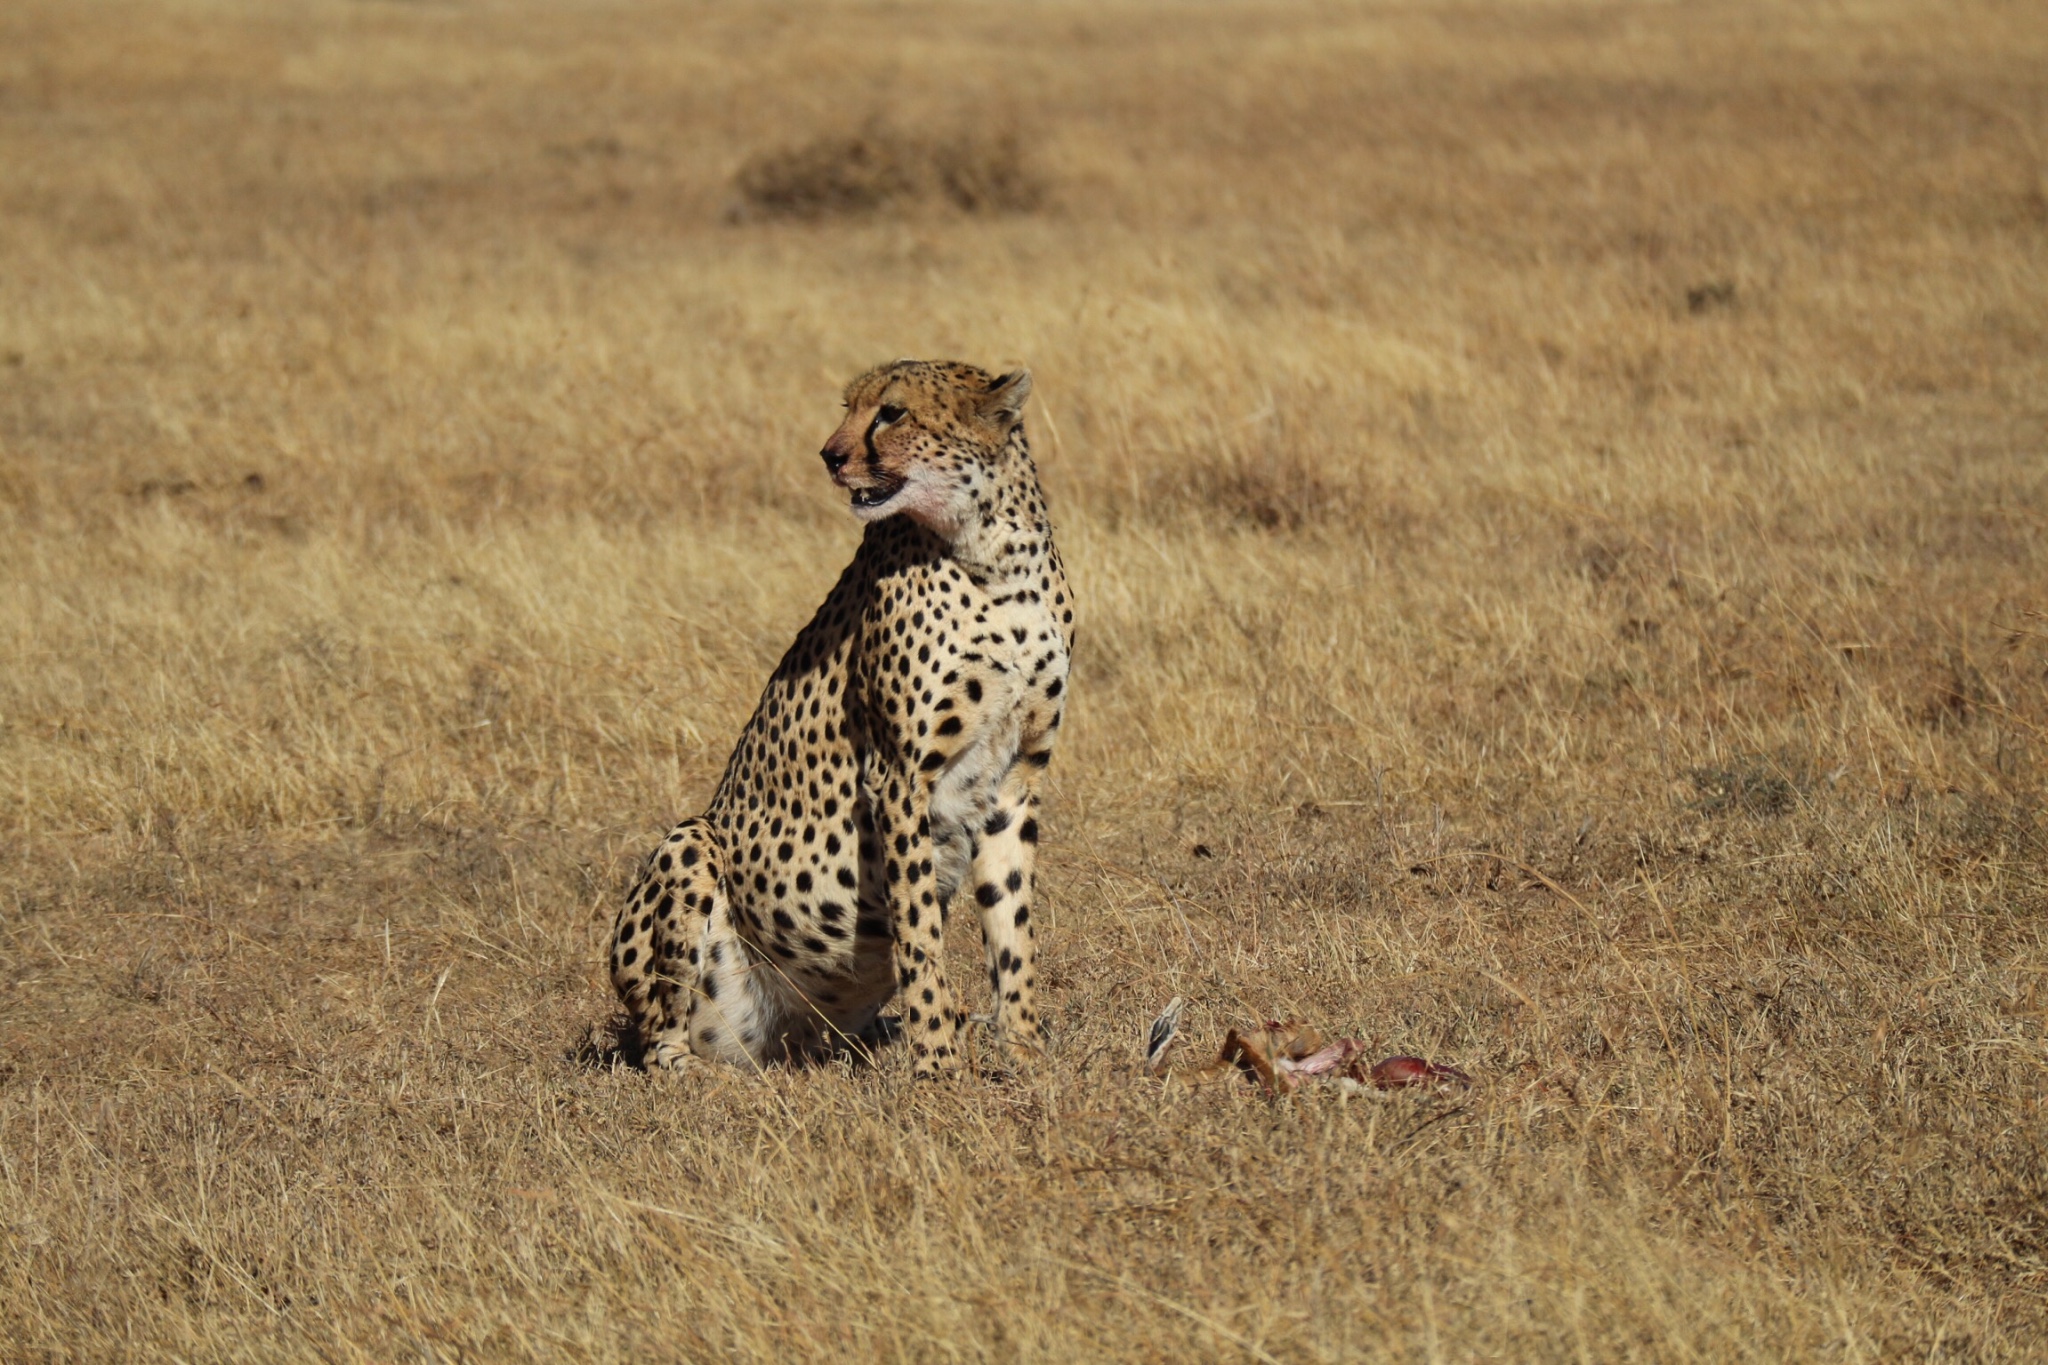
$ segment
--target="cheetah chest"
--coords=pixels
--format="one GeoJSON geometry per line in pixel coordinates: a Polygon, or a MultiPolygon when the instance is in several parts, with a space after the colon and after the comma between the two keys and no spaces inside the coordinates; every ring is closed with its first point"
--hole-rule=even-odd
{"type": "Polygon", "coordinates": [[[964,882],[982,828],[1000,806],[1004,781],[1023,754],[1042,752],[1060,720],[1068,663],[1065,643],[1051,615],[1035,602],[986,611],[986,622],[970,642],[979,657],[976,681],[981,694],[975,726],[933,783],[929,803],[935,873],[943,902],[964,882]]]}

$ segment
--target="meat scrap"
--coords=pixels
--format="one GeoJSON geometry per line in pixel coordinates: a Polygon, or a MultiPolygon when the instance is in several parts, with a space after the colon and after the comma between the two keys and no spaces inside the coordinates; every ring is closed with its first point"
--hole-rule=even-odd
{"type": "Polygon", "coordinates": [[[1234,1070],[1256,1081],[1268,1095],[1289,1094],[1308,1081],[1334,1080],[1349,1091],[1366,1087],[1382,1091],[1423,1085],[1441,1092],[1471,1087],[1472,1079],[1459,1069],[1411,1056],[1396,1056],[1370,1063],[1363,1039],[1329,1038],[1300,1020],[1268,1021],[1253,1029],[1230,1029],[1215,1059],[1189,1071],[1179,1071],[1168,1063],[1185,1002],[1177,997],[1148,1029],[1144,1072],[1159,1077],[1172,1071],[1200,1081],[1234,1070]]]}

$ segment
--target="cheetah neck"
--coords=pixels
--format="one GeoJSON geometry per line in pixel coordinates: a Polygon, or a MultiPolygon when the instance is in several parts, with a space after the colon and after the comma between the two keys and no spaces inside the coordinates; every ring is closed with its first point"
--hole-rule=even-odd
{"type": "Polygon", "coordinates": [[[972,514],[949,539],[950,555],[980,583],[1038,576],[1051,550],[1051,529],[1044,496],[1020,425],[1007,442],[988,483],[978,494],[972,514]]]}

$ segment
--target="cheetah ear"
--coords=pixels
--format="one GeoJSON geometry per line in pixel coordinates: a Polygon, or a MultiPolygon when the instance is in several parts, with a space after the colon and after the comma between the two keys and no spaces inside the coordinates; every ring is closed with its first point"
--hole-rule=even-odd
{"type": "Polygon", "coordinates": [[[978,401],[984,417],[1010,423],[1018,420],[1031,391],[1031,377],[1028,370],[1020,369],[994,378],[978,401]]]}

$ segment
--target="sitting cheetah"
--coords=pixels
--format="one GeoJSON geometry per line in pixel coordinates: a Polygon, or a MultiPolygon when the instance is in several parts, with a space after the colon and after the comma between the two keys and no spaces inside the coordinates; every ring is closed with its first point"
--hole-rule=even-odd
{"type": "Polygon", "coordinates": [[[611,974],[651,1065],[676,1068],[696,1057],[753,1064],[816,1057],[848,1038],[875,1032],[882,1007],[901,989],[903,1030],[918,1078],[959,1069],[963,1019],[943,968],[943,933],[956,889],[968,885],[981,920],[997,1030],[1010,1063],[1039,1051],[1031,913],[1040,785],[1063,714],[1072,632],[1072,605],[1021,419],[1029,373],[994,376],[960,363],[897,361],[856,378],[845,392],[846,417],[820,454],[866,530],[855,558],[774,671],[706,812],[676,826],[650,857],[615,923],[611,974]]]}

